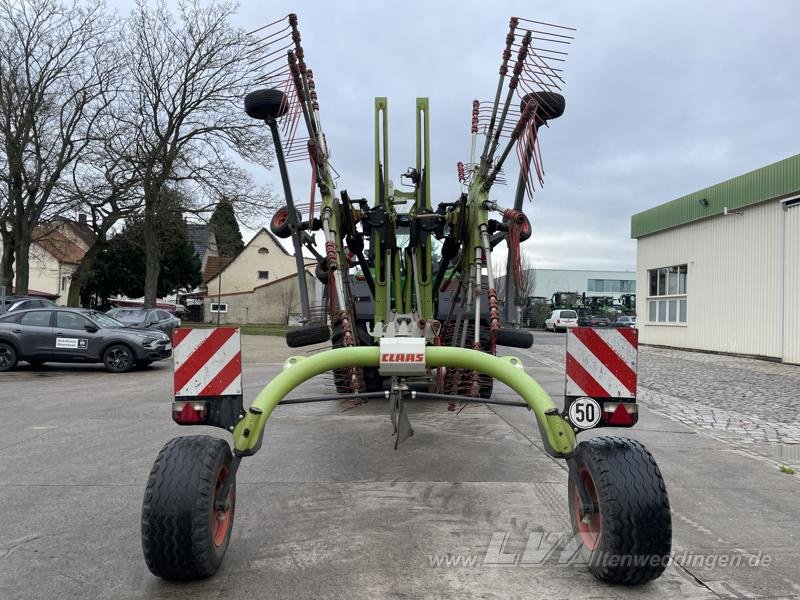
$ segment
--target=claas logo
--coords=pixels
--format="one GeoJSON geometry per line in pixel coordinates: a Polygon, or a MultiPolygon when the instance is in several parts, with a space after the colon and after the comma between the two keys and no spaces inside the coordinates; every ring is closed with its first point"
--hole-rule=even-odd
{"type": "Polygon", "coordinates": [[[424,363],[425,359],[424,353],[383,353],[380,359],[382,363],[424,363]]]}

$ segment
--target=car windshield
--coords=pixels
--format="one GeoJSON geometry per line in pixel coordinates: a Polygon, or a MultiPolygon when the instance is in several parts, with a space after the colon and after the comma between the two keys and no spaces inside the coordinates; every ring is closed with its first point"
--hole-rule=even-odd
{"type": "Polygon", "coordinates": [[[125,327],[125,324],[110,316],[98,311],[88,311],[83,314],[93,320],[98,326],[105,328],[112,328],[125,327]]]}
{"type": "Polygon", "coordinates": [[[126,324],[137,324],[145,322],[146,311],[144,311],[133,309],[127,310],[123,309],[121,310],[116,310],[113,314],[109,315],[115,319],[126,324]]]}
{"type": "Polygon", "coordinates": [[[575,311],[569,310],[563,310],[560,314],[560,318],[567,319],[573,319],[577,318],[577,315],[575,311]]]}

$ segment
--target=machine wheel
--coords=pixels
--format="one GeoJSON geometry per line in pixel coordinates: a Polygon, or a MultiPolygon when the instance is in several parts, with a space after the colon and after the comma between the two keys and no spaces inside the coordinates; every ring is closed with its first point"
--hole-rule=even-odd
{"type": "MultiPolygon", "coordinates": [[[[289,221],[289,207],[283,206],[275,212],[270,223],[270,229],[273,234],[280,238],[285,239],[291,237],[291,231],[289,221]]],[[[298,222],[302,220],[302,216],[300,212],[296,210],[296,212],[298,222]]]]}
{"type": "Polygon", "coordinates": [[[523,212],[524,219],[525,219],[520,232],[520,242],[524,242],[528,240],[532,235],[532,227],[530,221],[527,216],[523,212]]]}
{"type": "Polygon", "coordinates": [[[135,366],[133,352],[126,346],[122,344],[114,344],[107,348],[103,354],[103,362],[107,370],[114,373],[122,373],[130,371],[135,366]]]}
{"type": "Polygon", "coordinates": [[[170,440],[158,454],[147,481],[142,512],[142,545],[146,563],[152,574],[170,580],[191,580],[209,577],[220,567],[230,539],[235,511],[235,483],[227,498],[227,508],[223,511],[214,510],[215,497],[230,467],[232,457],[230,447],[224,440],[208,436],[185,436],[170,440]]]}
{"type": "Polygon", "coordinates": [[[331,336],[329,326],[325,323],[310,323],[301,327],[291,328],[286,331],[285,337],[287,345],[292,348],[307,346],[315,344],[327,342],[331,336]]]}
{"type": "Polygon", "coordinates": [[[289,110],[287,95],[282,91],[278,89],[261,89],[248,93],[245,97],[244,101],[246,114],[252,118],[263,120],[280,118],[289,110]]]}
{"type": "Polygon", "coordinates": [[[503,346],[527,349],[532,347],[533,343],[533,335],[528,331],[501,328],[496,337],[496,344],[503,346]]]}
{"type": "Polygon", "coordinates": [[[12,370],[17,365],[18,359],[16,350],[13,345],[5,342],[0,342],[0,372],[12,370]]]}
{"type": "Polygon", "coordinates": [[[590,571],[603,582],[627,585],[643,584],[660,576],[668,564],[671,547],[671,512],[665,485],[659,469],[651,453],[638,441],[617,437],[598,437],[579,443],[575,453],[576,471],[594,504],[594,513],[585,521],[580,518],[580,502],[576,483],[570,475],[568,493],[570,518],[574,532],[590,571]]]}

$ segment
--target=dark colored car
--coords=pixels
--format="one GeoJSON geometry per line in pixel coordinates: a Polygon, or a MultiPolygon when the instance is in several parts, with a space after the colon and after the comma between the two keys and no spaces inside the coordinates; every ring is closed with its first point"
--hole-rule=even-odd
{"type": "Polygon", "coordinates": [[[181,325],[181,320],[163,309],[116,308],[114,308],[105,313],[117,320],[132,328],[147,329],[158,329],[171,336],[173,330],[181,325]]]}
{"type": "Polygon", "coordinates": [[[587,325],[590,327],[607,327],[611,324],[608,318],[601,316],[591,316],[588,320],[587,325]]]}
{"type": "Polygon", "coordinates": [[[49,298],[21,295],[13,295],[5,297],[5,306],[0,308],[0,313],[4,314],[8,312],[38,308],[56,307],[56,304],[49,298]]]}
{"type": "Polygon", "coordinates": [[[8,371],[14,368],[20,359],[36,366],[49,362],[103,363],[110,372],[127,372],[135,366],[145,367],[155,361],[169,358],[172,354],[172,345],[169,337],[163,331],[133,329],[101,312],[87,309],[63,308],[17,311],[0,316],[0,371],[8,371]]]}

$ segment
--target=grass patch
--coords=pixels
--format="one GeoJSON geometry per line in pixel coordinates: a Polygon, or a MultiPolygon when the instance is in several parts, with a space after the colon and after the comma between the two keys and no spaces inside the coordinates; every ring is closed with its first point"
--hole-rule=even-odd
{"type": "MultiPolygon", "coordinates": [[[[242,335],[257,335],[284,336],[287,330],[287,325],[265,324],[247,324],[225,323],[220,326],[229,327],[239,327],[242,335]]],[[[216,327],[216,323],[187,323],[183,324],[188,328],[196,328],[200,329],[216,327]]]]}

